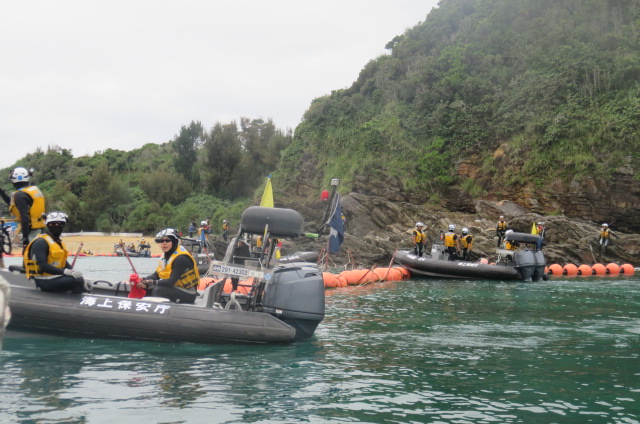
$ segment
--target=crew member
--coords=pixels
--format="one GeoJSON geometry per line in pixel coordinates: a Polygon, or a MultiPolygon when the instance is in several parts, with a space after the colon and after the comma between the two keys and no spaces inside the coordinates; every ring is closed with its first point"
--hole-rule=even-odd
{"type": "Polygon", "coordinates": [[[225,218],[223,221],[222,228],[222,232],[223,240],[226,242],[228,238],[229,229],[229,225],[227,220],[225,218]]]}
{"type": "Polygon", "coordinates": [[[138,283],[138,287],[150,290],[152,296],[162,297],[178,303],[194,303],[197,296],[197,288],[200,277],[194,258],[186,248],[179,244],[180,237],[175,229],[168,228],[157,233],[155,240],[160,246],[163,253],[159,265],[154,273],[146,277],[138,283]]]}
{"type": "Polygon", "coordinates": [[[423,231],[424,224],[421,222],[417,222],[416,227],[413,231],[414,252],[417,256],[421,257],[423,253],[424,247],[426,243],[426,236],[423,231]]]}
{"type": "Polygon", "coordinates": [[[462,248],[462,259],[465,261],[469,261],[473,243],[473,236],[469,234],[468,228],[462,228],[461,233],[460,243],[462,248]]]}
{"type": "Polygon", "coordinates": [[[9,179],[16,190],[10,197],[0,188],[0,196],[9,206],[10,211],[18,220],[21,226],[23,247],[25,247],[34,240],[37,235],[43,233],[45,225],[44,219],[45,209],[45,200],[44,196],[38,187],[34,185],[30,185],[31,172],[22,167],[17,167],[10,172],[9,179]]]}
{"type": "Polygon", "coordinates": [[[27,278],[33,279],[37,287],[46,292],[65,292],[70,291],[77,294],[84,291],[91,292],[91,285],[90,281],[85,281],[80,271],[72,269],[67,260],[68,256],[68,250],[60,237],[67,221],[67,215],[62,212],[52,212],[47,215],[45,220],[46,232],[37,236],[34,241],[27,245],[23,256],[27,278]]]}
{"type": "MultiPolygon", "coordinates": [[[[198,237],[200,245],[203,248],[208,249],[207,235],[209,229],[207,225],[207,221],[203,220],[200,226],[197,231],[198,231],[198,237]]],[[[176,235],[177,237],[177,232],[176,235]]]]}
{"type": "Polygon", "coordinates": [[[607,252],[607,248],[609,244],[610,238],[612,236],[618,238],[618,236],[610,230],[608,223],[603,223],[599,235],[599,244],[600,254],[604,253],[605,255],[607,252]]]}
{"type": "Polygon", "coordinates": [[[444,240],[445,250],[449,255],[448,259],[451,261],[457,260],[460,249],[460,243],[459,236],[455,232],[455,225],[452,224],[448,226],[448,231],[444,234],[443,238],[444,240]]]}
{"type": "Polygon", "coordinates": [[[507,230],[507,224],[505,221],[504,216],[501,215],[497,224],[496,230],[496,234],[498,238],[497,245],[497,247],[501,247],[507,230]]]}

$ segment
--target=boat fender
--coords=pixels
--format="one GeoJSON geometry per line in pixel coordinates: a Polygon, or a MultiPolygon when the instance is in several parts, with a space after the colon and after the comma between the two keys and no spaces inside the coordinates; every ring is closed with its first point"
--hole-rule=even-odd
{"type": "Polygon", "coordinates": [[[229,300],[225,306],[226,311],[227,310],[242,310],[240,303],[236,300],[236,293],[232,292],[229,300]]]}

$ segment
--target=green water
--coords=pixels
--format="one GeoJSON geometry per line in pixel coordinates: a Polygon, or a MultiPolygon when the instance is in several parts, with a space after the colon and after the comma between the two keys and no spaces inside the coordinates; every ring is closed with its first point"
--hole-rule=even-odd
{"type": "Polygon", "coordinates": [[[418,280],[338,289],[327,292],[327,316],[311,341],[287,346],[204,346],[92,340],[29,338],[6,338],[0,360],[0,423],[244,423],[336,423],[340,422],[411,423],[640,423],[640,278],[627,279],[574,279],[535,283],[464,282],[418,280]]]}

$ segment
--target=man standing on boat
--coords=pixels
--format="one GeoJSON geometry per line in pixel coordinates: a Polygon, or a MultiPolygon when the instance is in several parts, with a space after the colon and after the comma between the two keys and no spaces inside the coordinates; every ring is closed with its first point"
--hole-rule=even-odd
{"type": "Polygon", "coordinates": [[[25,168],[21,167],[17,167],[11,171],[9,179],[16,190],[10,197],[0,188],[0,196],[9,206],[10,211],[19,220],[22,230],[22,234],[23,248],[35,239],[37,235],[43,233],[45,225],[44,221],[45,207],[45,200],[44,196],[38,187],[34,185],[30,185],[30,178],[32,173],[25,168]]]}
{"type": "Polygon", "coordinates": [[[166,298],[173,302],[182,303],[194,303],[197,296],[197,288],[200,278],[195,259],[187,249],[179,244],[180,239],[175,229],[168,228],[157,233],[155,240],[160,246],[163,255],[155,272],[139,282],[137,286],[151,292],[151,296],[166,298]]]}
{"type": "Polygon", "coordinates": [[[462,260],[469,261],[473,243],[473,236],[469,234],[468,228],[462,228],[461,233],[461,237],[460,242],[462,249],[462,260]]]}
{"type": "Polygon", "coordinates": [[[23,256],[27,278],[33,279],[37,287],[46,292],[70,292],[79,294],[84,291],[91,292],[91,283],[84,280],[82,273],[77,270],[71,269],[71,265],[67,262],[68,252],[66,246],[62,240],[61,235],[67,222],[67,215],[63,212],[51,212],[45,217],[46,232],[37,236],[34,241],[27,245],[23,256]]]}
{"type": "Polygon", "coordinates": [[[445,250],[449,255],[448,259],[451,261],[457,260],[459,255],[460,250],[460,243],[459,236],[455,232],[455,225],[451,224],[448,227],[448,232],[444,233],[443,239],[444,239],[445,250]]]}
{"type": "Polygon", "coordinates": [[[422,257],[423,252],[426,241],[426,236],[423,231],[424,224],[421,222],[417,222],[416,227],[413,231],[414,254],[420,257],[422,257]]]}
{"type": "Polygon", "coordinates": [[[504,216],[501,215],[497,224],[496,230],[496,234],[498,238],[497,245],[500,248],[505,237],[505,234],[507,230],[507,224],[505,221],[504,216]]]}

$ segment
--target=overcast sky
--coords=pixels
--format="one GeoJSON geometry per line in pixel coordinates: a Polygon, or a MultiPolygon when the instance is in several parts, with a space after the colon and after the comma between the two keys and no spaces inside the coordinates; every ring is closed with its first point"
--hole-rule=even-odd
{"type": "Polygon", "coordinates": [[[217,0],[143,1],[97,0],[45,1],[21,0],[4,2],[0,6],[0,168],[8,167],[26,154],[53,144],[70,150],[77,157],[109,148],[131,150],[150,142],[163,143],[174,138],[182,126],[198,120],[209,130],[216,122],[228,123],[241,117],[272,119],[278,128],[295,128],[313,99],[351,85],[367,62],[385,53],[384,44],[424,20],[439,0],[217,0]]]}

